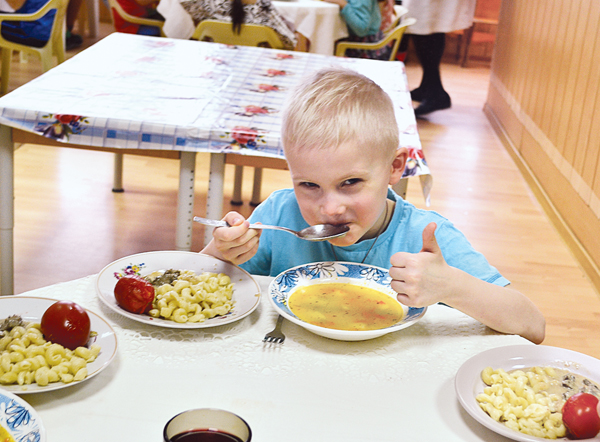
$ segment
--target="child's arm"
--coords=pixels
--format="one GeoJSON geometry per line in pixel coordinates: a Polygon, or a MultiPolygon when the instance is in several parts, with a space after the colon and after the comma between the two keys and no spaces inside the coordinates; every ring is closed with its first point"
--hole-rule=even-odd
{"type": "Polygon", "coordinates": [[[373,14],[379,14],[379,5],[373,5],[372,0],[366,0],[356,1],[349,3],[345,0],[324,0],[328,2],[338,4],[340,7],[342,19],[345,21],[351,32],[358,36],[363,37],[369,34],[371,24],[374,19],[373,14]],[[377,11],[373,9],[377,7],[377,11]]]}
{"type": "Polygon", "coordinates": [[[545,333],[545,319],[537,308],[526,296],[511,288],[498,286],[481,280],[447,264],[443,257],[435,238],[436,223],[431,223],[423,230],[423,248],[419,254],[397,253],[392,256],[390,274],[393,280],[391,286],[398,294],[398,300],[407,306],[422,307],[441,302],[457,309],[499,332],[517,334],[537,344],[543,341],[545,333]]]}
{"type": "Polygon", "coordinates": [[[213,238],[205,248],[201,252],[230,262],[237,265],[245,262],[252,258],[256,253],[258,249],[260,235],[258,230],[254,229],[249,229],[249,223],[243,216],[236,212],[229,212],[224,219],[233,227],[222,227],[216,228],[213,232],[213,238]]]}

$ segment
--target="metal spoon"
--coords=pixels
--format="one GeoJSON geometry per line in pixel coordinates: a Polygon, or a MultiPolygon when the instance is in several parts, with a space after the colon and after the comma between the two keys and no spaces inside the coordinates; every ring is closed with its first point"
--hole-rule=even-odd
{"type": "MultiPolygon", "coordinates": [[[[256,229],[266,229],[281,230],[292,234],[299,238],[310,241],[322,241],[341,236],[347,233],[349,229],[349,227],[345,225],[338,225],[324,224],[307,227],[298,232],[284,227],[274,226],[259,224],[251,224],[249,228],[256,229]]],[[[206,225],[216,227],[231,227],[226,221],[206,219],[199,217],[194,217],[193,221],[206,225]]]]}

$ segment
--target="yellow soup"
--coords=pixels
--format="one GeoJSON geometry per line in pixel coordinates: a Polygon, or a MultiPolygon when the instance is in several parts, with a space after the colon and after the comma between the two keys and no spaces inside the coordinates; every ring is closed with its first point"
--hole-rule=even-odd
{"type": "Polygon", "coordinates": [[[6,429],[4,429],[0,424],[0,442],[15,442],[14,438],[10,435],[6,429]]]}
{"type": "Polygon", "coordinates": [[[367,287],[341,283],[323,283],[299,287],[292,292],[288,300],[288,305],[290,309],[297,317],[310,324],[332,329],[356,331],[382,329],[395,324],[403,318],[404,314],[403,308],[395,299],[383,292],[367,287]]]}

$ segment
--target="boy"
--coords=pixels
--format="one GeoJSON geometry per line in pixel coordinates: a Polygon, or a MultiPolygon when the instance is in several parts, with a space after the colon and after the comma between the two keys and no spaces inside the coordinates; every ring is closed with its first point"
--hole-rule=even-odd
{"type": "Polygon", "coordinates": [[[215,229],[212,240],[202,252],[239,265],[251,273],[274,276],[294,266],[319,261],[352,261],[390,268],[391,286],[398,294],[398,300],[407,306],[420,307],[442,302],[471,316],[497,331],[520,335],[535,343],[543,342],[546,322],[540,312],[526,296],[507,286],[510,282],[502,277],[450,222],[435,212],[420,210],[403,200],[388,187],[401,180],[407,157],[406,148],[398,148],[399,136],[392,103],[388,95],[370,79],[350,70],[328,68],[318,72],[292,92],[282,119],[282,140],[294,187],[275,192],[253,212],[250,221],[284,226],[296,230],[315,224],[347,225],[350,229],[346,235],[324,242],[307,242],[282,232],[249,230],[249,222],[236,212],[229,212],[225,218],[232,227],[215,229]]]}

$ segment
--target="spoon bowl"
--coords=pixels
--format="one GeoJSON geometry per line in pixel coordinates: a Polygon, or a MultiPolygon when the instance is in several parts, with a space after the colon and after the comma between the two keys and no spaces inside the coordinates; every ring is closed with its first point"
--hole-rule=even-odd
{"type": "MultiPolygon", "coordinates": [[[[284,227],[259,224],[250,224],[250,228],[255,229],[265,229],[280,230],[292,234],[301,239],[309,241],[322,241],[345,235],[350,228],[346,225],[340,225],[322,224],[308,227],[299,231],[295,231],[284,227]]],[[[226,221],[218,220],[213,220],[194,216],[193,221],[206,225],[214,227],[231,227],[226,221]]]]}

